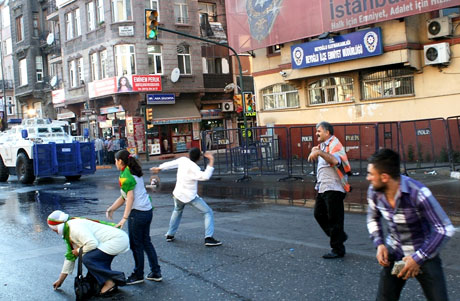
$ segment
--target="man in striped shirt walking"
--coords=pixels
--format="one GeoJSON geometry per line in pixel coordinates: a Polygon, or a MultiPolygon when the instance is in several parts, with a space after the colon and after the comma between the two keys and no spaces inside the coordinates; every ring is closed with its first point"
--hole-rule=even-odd
{"type": "Polygon", "coordinates": [[[454,228],[451,222],[429,189],[420,182],[400,174],[400,161],[399,154],[389,149],[381,149],[369,159],[367,179],[370,183],[368,194],[368,204],[367,227],[377,251],[376,257],[382,268],[378,289],[377,300],[398,300],[407,279],[415,277],[421,285],[427,300],[448,300],[446,284],[439,254],[440,248],[454,233],[454,228]],[[382,216],[388,223],[388,235],[384,241],[382,225],[382,216]],[[393,267],[396,261],[404,261],[404,267],[394,275],[393,267]]]}

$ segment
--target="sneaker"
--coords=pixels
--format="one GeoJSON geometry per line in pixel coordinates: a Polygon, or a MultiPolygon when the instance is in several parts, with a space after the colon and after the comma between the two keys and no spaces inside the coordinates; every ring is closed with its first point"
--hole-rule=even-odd
{"type": "Polygon", "coordinates": [[[146,279],[158,282],[162,281],[162,276],[160,272],[154,273],[155,272],[151,272],[147,275],[146,279]]]}
{"type": "Polygon", "coordinates": [[[166,240],[167,242],[171,242],[175,240],[175,237],[171,235],[166,235],[166,240]]]}
{"type": "Polygon", "coordinates": [[[131,285],[140,283],[144,282],[144,280],[143,276],[141,277],[138,276],[133,273],[134,274],[131,274],[128,278],[126,282],[127,285],[131,285]]]}
{"type": "Polygon", "coordinates": [[[206,237],[205,240],[205,246],[218,246],[222,245],[222,242],[217,240],[212,237],[206,237]]]}

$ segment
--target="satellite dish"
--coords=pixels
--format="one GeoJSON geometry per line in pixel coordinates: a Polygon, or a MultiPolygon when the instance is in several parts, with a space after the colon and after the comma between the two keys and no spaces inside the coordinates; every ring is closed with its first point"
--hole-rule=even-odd
{"type": "Polygon", "coordinates": [[[230,83],[224,87],[224,92],[228,93],[234,91],[235,87],[235,84],[234,83],[230,83]]]}
{"type": "Polygon", "coordinates": [[[57,84],[57,80],[58,82],[57,76],[53,76],[50,81],[50,85],[53,87],[55,87],[57,84]]]}
{"type": "Polygon", "coordinates": [[[179,68],[174,68],[171,73],[171,81],[174,83],[178,81],[180,76],[180,72],[179,68]]]}
{"type": "Polygon", "coordinates": [[[46,39],[47,44],[50,45],[54,42],[54,35],[51,31],[51,33],[49,33],[46,39]]]}

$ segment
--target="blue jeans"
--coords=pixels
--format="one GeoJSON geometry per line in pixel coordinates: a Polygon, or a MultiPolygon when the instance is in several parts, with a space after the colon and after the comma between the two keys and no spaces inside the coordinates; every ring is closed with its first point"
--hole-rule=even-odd
{"type": "MultiPolygon", "coordinates": [[[[420,267],[421,272],[415,277],[421,285],[426,298],[432,301],[436,300],[441,301],[447,301],[448,299],[446,284],[442,268],[442,263],[439,254],[433,258],[426,260],[420,267]]],[[[390,267],[385,267],[381,270],[377,296],[376,300],[381,301],[399,300],[400,294],[406,282],[407,281],[390,274],[394,264],[394,262],[390,256],[390,267]]]]}
{"type": "Polygon", "coordinates": [[[115,256],[114,255],[110,255],[98,249],[95,249],[85,254],[82,258],[83,263],[88,270],[88,272],[92,274],[97,281],[99,285],[103,285],[107,280],[111,279],[118,285],[125,285],[125,276],[123,272],[115,271],[111,270],[111,264],[115,256]]]}
{"type": "Polygon", "coordinates": [[[130,247],[132,251],[135,263],[134,274],[140,277],[144,277],[144,250],[147,255],[151,271],[155,273],[161,273],[156,252],[150,237],[150,226],[152,219],[152,210],[143,211],[132,209],[128,219],[128,228],[130,244],[130,247]]]}
{"type": "Polygon", "coordinates": [[[102,150],[98,150],[100,151],[96,151],[97,157],[98,165],[103,165],[104,157],[104,151],[102,150]]]}
{"type": "Polygon", "coordinates": [[[204,214],[205,232],[205,237],[212,237],[214,232],[214,223],[213,212],[212,210],[201,197],[198,196],[189,203],[184,203],[180,201],[174,197],[174,204],[175,206],[170,219],[169,229],[166,235],[174,236],[178,228],[181,221],[183,210],[186,204],[190,204],[202,213],[204,214]]]}

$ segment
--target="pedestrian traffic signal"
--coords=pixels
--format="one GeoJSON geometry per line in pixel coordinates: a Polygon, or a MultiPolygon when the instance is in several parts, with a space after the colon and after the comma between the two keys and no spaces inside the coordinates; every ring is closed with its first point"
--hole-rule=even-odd
{"type": "Polygon", "coordinates": [[[156,10],[149,9],[145,9],[145,38],[148,39],[152,39],[157,40],[158,36],[158,11],[156,10]]]}

